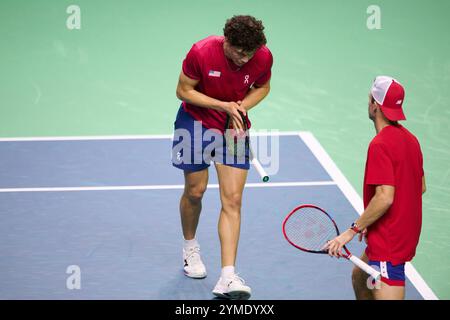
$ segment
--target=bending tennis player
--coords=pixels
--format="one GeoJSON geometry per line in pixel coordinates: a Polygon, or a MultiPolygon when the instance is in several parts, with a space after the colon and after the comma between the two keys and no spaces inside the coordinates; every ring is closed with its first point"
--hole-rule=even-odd
{"type": "Polygon", "coordinates": [[[328,243],[329,255],[339,257],[343,246],[359,233],[359,240],[366,236],[367,247],[361,259],[381,272],[381,286],[375,289],[368,285],[368,274],[358,268],[354,268],[352,275],[353,288],[357,299],[404,299],[405,293],[405,262],[410,261],[414,257],[421,230],[422,218],[422,195],[426,190],[424,177],[422,152],[417,138],[397,122],[405,119],[402,107],[404,99],[404,89],[398,81],[390,77],[384,76],[378,76],[374,81],[369,96],[368,110],[370,119],[374,122],[376,135],[371,142],[368,149],[364,181],[364,211],[348,230],[328,243]]]}
{"type": "Polygon", "coordinates": [[[259,103],[269,93],[271,72],[273,60],[271,53],[267,47],[263,24],[251,16],[235,16],[225,22],[224,36],[210,36],[194,44],[184,60],[176,92],[179,99],[183,101],[176,117],[172,157],[173,165],[184,171],[185,185],[180,202],[181,223],[184,239],[183,257],[185,275],[192,278],[204,278],[208,274],[200,256],[200,247],[196,237],[196,232],[202,207],[202,199],[208,183],[208,170],[211,160],[215,165],[219,182],[221,205],[218,230],[221,246],[221,275],[213,291],[216,296],[233,299],[249,299],[252,289],[235,273],[235,267],[240,229],[241,205],[243,191],[250,163],[247,151],[243,161],[226,161],[227,147],[215,148],[210,158],[204,156],[210,144],[208,137],[215,132],[223,136],[228,114],[235,129],[244,129],[244,120],[248,122],[247,111],[259,103]],[[190,133],[189,137],[178,138],[184,132],[190,133]],[[218,158],[219,151],[224,153],[218,158]]]}

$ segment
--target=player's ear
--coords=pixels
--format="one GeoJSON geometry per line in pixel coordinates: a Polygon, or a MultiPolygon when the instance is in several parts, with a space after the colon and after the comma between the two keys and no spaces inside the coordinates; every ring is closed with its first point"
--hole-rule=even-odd
{"type": "Polygon", "coordinates": [[[381,107],[379,103],[375,101],[374,100],[375,111],[377,111],[381,109],[381,107]]]}
{"type": "Polygon", "coordinates": [[[377,110],[379,106],[378,103],[377,103],[372,95],[370,95],[370,103],[373,108],[374,106],[374,108],[376,112],[376,108],[377,110]]]}

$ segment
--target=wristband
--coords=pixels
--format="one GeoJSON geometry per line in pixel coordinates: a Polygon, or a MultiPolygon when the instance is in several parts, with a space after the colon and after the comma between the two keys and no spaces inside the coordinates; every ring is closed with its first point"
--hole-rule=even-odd
{"type": "Polygon", "coordinates": [[[354,231],[356,233],[361,233],[361,231],[356,223],[357,222],[353,222],[350,229],[354,231]]]}

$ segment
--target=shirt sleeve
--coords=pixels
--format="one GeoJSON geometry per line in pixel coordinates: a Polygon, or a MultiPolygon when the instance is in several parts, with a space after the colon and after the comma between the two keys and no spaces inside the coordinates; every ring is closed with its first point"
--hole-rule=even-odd
{"type": "Polygon", "coordinates": [[[386,149],[382,144],[377,143],[369,145],[367,164],[366,180],[366,184],[373,185],[388,185],[395,186],[395,182],[394,169],[392,161],[386,149]]]}
{"type": "Polygon", "coordinates": [[[271,53],[269,51],[269,59],[266,70],[255,82],[255,85],[258,86],[265,84],[266,82],[270,80],[271,76],[271,70],[273,63],[273,57],[271,53]]]}
{"type": "Polygon", "coordinates": [[[196,80],[200,80],[201,78],[201,69],[199,61],[199,55],[198,50],[195,45],[194,45],[188,53],[186,57],[183,62],[182,67],[183,73],[190,78],[196,80]]]}

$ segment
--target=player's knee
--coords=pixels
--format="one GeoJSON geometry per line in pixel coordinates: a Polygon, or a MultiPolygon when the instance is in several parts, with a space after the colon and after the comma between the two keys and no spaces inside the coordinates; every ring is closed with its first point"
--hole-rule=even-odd
{"type": "Polygon", "coordinates": [[[242,195],[240,193],[236,192],[232,192],[224,196],[222,200],[222,205],[225,211],[239,213],[241,208],[242,199],[242,195]]]}
{"type": "Polygon", "coordinates": [[[201,185],[198,185],[198,186],[186,188],[184,194],[189,200],[191,202],[196,203],[201,202],[202,199],[205,191],[206,191],[206,184],[205,186],[201,185]]]}

